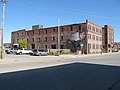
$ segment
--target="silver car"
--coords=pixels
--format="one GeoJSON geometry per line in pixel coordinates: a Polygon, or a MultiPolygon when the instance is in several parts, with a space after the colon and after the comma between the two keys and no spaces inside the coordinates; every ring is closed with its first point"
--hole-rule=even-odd
{"type": "Polygon", "coordinates": [[[33,53],[32,55],[37,56],[44,56],[48,55],[48,51],[47,50],[39,49],[35,49],[34,48],[33,53]]]}

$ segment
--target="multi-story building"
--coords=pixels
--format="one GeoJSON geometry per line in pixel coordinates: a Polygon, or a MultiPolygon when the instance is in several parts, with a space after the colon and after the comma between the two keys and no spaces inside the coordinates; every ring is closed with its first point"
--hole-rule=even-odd
{"type": "Polygon", "coordinates": [[[92,22],[88,21],[86,22],[87,26],[87,50],[88,52],[86,53],[97,53],[101,52],[102,42],[102,27],[101,27],[98,25],[92,22]]]}
{"type": "Polygon", "coordinates": [[[106,52],[110,52],[110,50],[112,47],[114,43],[114,30],[112,26],[104,25],[103,29],[102,27],[103,35],[102,37],[103,43],[102,42],[103,47],[103,51],[106,52]]]}
{"type": "Polygon", "coordinates": [[[114,48],[115,50],[119,50],[120,52],[120,42],[114,42],[114,48]]]}
{"type": "Polygon", "coordinates": [[[26,38],[26,29],[22,29],[24,30],[20,30],[13,32],[12,31],[11,40],[12,45],[16,43],[18,43],[19,40],[25,38],[26,38]]]}
{"type": "Polygon", "coordinates": [[[57,49],[59,45],[61,49],[66,49],[70,48],[70,44],[67,43],[67,41],[71,39],[71,33],[76,32],[78,32],[80,37],[83,33],[85,37],[86,38],[81,39],[81,37],[80,40],[79,40],[82,45],[81,47],[83,48],[84,53],[99,53],[101,51],[102,43],[102,27],[88,20],[85,20],[87,21],[83,23],[73,24],[68,25],[60,26],[60,46],[58,43],[58,27],[55,27],[43,28],[43,26],[41,25],[32,26],[32,29],[26,29],[13,32],[12,33],[11,40],[12,44],[17,43],[19,39],[26,38],[28,42],[28,48],[40,48],[57,49]]]}

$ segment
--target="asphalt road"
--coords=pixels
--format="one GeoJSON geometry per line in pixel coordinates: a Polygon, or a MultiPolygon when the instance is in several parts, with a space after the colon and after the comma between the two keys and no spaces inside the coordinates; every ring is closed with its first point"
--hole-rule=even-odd
{"type": "MultiPolygon", "coordinates": [[[[61,62],[69,62],[73,61],[73,63],[69,64],[56,66],[44,68],[40,68],[31,70],[21,71],[17,72],[7,73],[0,74],[0,90],[120,90],[120,56],[119,54],[115,54],[113,55],[108,55],[89,57],[78,58],[66,59],[68,58],[61,59],[60,63],[61,62]]],[[[26,62],[23,66],[28,64],[26,62]]],[[[33,66],[35,64],[34,62],[33,66]]]]}

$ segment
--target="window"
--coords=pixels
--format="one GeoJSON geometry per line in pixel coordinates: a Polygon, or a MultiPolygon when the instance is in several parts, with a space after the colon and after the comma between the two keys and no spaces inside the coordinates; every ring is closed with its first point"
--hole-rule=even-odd
{"type": "Polygon", "coordinates": [[[98,41],[98,36],[96,36],[96,40],[98,41]]]}
{"type": "Polygon", "coordinates": [[[29,39],[27,39],[27,43],[29,43],[29,39]]]}
{"type": "Polygon", "coordinates": [[[32,38],[31,41],[34,42],[34,38],[32,38]]]}
{"type": "Polygon", "coordinates": [[[47,49],[47,45],[45,45],[45,49],[47,49]]]}
{"type": "Polygon", "coordinates": [[[45,31],[45,34],[47,34],[47,28],[45,31]]]}
{"type": "Polygon", "coordinates": [[[95,35],[92,35],[92,39],[95,40],[95,35]]]}
{"type": "Polygon", "coordinates": [[[23,33],[21,33],[21,36],[23,36],[23,33]]]}
{"type": "Polygon", "coordinates": [[[40,38],[39,37],[37,41],[40,42],[40,38]]]}
{"type": "Polygon", "coordinates": [[[14,34],[12,33],[13,38],[14,36],[14,34]]]}
{"type": "Polygon", "coordinates": [[[93,49],[95,49],[95,44],[93,44],[93,49]]]}
{"type": "Polygon", "coordinates": [[[72,26],[69,27],[70,31],[73,31],[72,26]]]}
{"type": "Polygon", "coordinates": [[[78,26],[75,26],[75,30],[78,31],[78,26]]]}
{"type": "Polygon", "coordinates": [[[55,41],[55,36],[53,36],[52,39],[52,41],[55,41]]]}
{"type": "Polygon", "coordinates": [[[29,36],[29,32],[27,32],[27,36],[29,36]]]}
{"type": "Polygon", "coordinates": [[[88,30],[91,30],[91,25],[88,25],[88,30]]]}
{"type": "Polygon", "coordinates": [[[88,39],[91,39],[91,34],[88,34],[88,39]]]}
{"type": "Polygon", "coordinates": [[[45,37],[44,41],[47,42],[47,37],[45,37]]]}
{"type": "Polygon", "coordinates": [[[93,25],[92,27],[92,31],[95,31],[95,27],[93,25]]]}
{"type": "Polygon", "coordinates": [[[91,48],[91,44],[89,42],[88,47],[89,51],[91,48]]]}
{"type": "Polygon", "coordinates": [[[14,44],[14,40],[13,38],[13,42],[14,44]]]}
{"type": "Polygon", "coordinates": [[[103,30],[99,29],[100,33],[102,33],[102,31],[103,30]]]}
{"type": "Polygon", "coordinates": [[[63,49],[63,45],[60,45],[60,49],[63,49]]]}
{"type": "Polygon", "coordinates": [[[17,33],[18,38],[19,37],[19,33],[17,33]]]}
{"type": "Polygon", "coordinates": [[[99,49],[99,45],[97,43],[96,45],[96,49],[99,49]]]}
{"type": "Polygon", "coordinates": [[[63,27],[61,27],[61,32],[63,32],[63,27]]]}
{"type": "Polygon", "coordinates": [[[89,44],[89,48],[91,49],[91,44],[89,44]]]}
{"type": "Polygon", "coordinates": [[[55,28],[53,28],[53,32],[55,32],[55,28]]]}
{"type": "Polygon", "coordinates": [[[98,28],[96,28],[96,32],[98,32],[98,28]]]}
{"type": "Polygon", "coordinates": [[[78,30],[81,30],[81,26],[82,25],[78,26],[78,30]]]}
{"type": "Polygon", "coordinates": [[[63,41],[63,36],[61,36],[61,40],[63,41]]]}
{"type": "Polygon", "coordinates": [[[100,37],[100,41],[102,41],[102,37],[100,37]]]}
{"type": "Polygon", "coordinates": [[[52,50],[53,49],[56,49],[56,45],[51,45],[52,50]]]}
{"type": "Polygon", "coordinates": [[[38,45],[39,50],[40,48],[40,46],[38,45]]]}

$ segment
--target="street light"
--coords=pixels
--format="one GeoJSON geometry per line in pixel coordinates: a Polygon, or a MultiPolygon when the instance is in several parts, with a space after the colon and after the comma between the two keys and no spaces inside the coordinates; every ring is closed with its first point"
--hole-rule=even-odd
{"type": "Polygon", "coordinates": [[[2,27],[0,31],[0,36],[1,34],[0,39],[1,39],[0,42],[0,59],[3,59],[3,38],[4,26],[4,16],[5,10],[6,0],[2,0],[1,2],[3,3],[2,14],[2,27]]]}

